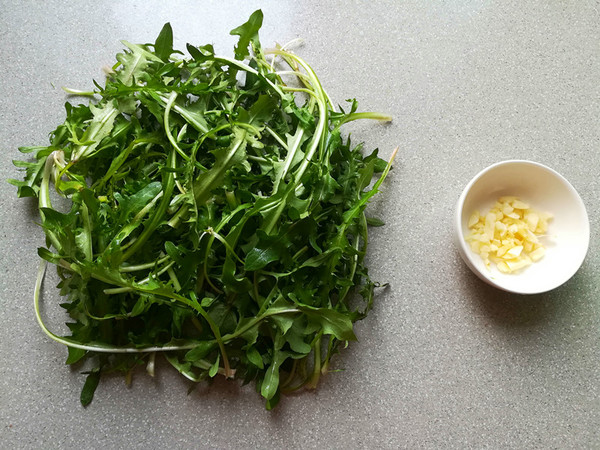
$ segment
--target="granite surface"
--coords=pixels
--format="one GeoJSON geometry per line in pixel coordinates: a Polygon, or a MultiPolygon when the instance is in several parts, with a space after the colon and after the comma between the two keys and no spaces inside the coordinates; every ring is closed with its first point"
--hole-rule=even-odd
{"type": "MultiPolygon", "coordinates": [[[[188,394],[188,382],[163,364],[153,380],[139,372],[130,388],[118,377],[110,377],[99,386],[93,404],[84,409],[78,401],[84,377],[64,364],[66,349],[47,338],[39,329],[32,309],[32,291],[38,264],[36,249],[43,241],[31,201],[16,199],[15,188],[0,182],[0,448],[422,448],[600,448],[600,81],[600,4],[596,1],[304,1],[192,2],[130,1],[93,2],[0,0],[0,180],[19,176],[11,163],[20,145],[45,145],[48,132],[64,119],[65,86],[88,89],[122,47],[119,41],[151,42],[167,20],[174,28],[176,45],[213,43],[220,54],[231,54],[235,39],[227,33],[260,6],[266,14],[261,39],[266,47],[301,37],[305,44],[296,50],[312,64],[332,98],[339,103],[356,96],[361,109],[388,112],[395,118],[389,126],[363,122],[348,128],[356,140],[388,157],[396,146],[401,147],[394,170],[370,208],[388,224],[372,231],[369,253],[370,273],[390,286],[378,295],[373,312],[355,328],[359,339],[335,359],[334,367],[345,370],[329,374],[317,390],[284,398],[276,411],[268,412],[252,387],[221,381],[188,394]],[[591,247],[582,268],[569,282],[550,293],[533,296],[510,295],[485,285],[466,269],[452,243],[451,213],[461,190],[474,174],[493,162],[514,158],[535,160],[558,170],[576,187],[587,207],[591,224],[591,247]]],[[[48,304],[56,304],[59,298],[49,281],[45,297],[48,304]]],[[[60,325],[62,314],[48,306],[46,314],[60,325]]]]}

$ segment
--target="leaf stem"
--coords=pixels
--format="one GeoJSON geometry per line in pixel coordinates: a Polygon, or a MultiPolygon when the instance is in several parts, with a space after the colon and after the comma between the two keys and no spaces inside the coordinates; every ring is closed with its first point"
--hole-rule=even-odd
{"type": "Polygon", "coordinates": [[[90,97],[94,96],[98,93],[94,91],[85,91],[71,88],[63,87],[65,86],[61,87],[67,94],[77,96],[86,96],[90,97]]]}
{"type": "Polygon", "coordinates": [[[310,380],[305,386],[309,389],[315,389],[318,383],[321,373],[321,343],[322,331],[320,331],[315,341],[313,346],[314,360],[313,371],[310,380]]]}
{"type": "Polygon", "coordinates": [[[376,112],[361,112],[359,113],[352,113],[345,116],[341,123],[342,124],[361,119],[368,119],[381,121],[386,122],[391,122],[393,119],[393,117],[387,114],[380,113],[376,112]]]}
{"type": "Polygon", "coordinates": [[[171,132],[170,127],[170,123],[169,118],[171,109],[177,97],[177,92],[172,91],[169,96],[166,105],[164,113],[164,119],[163,121],[165,132],[169,141],[176,151],[181,155],[184,160],[189,160],[189,155],[188,157],[179,146],[175,140],[171,132]]]}
{"type": "Polygon", "coordinates": [[[133,272],[137,271],[150,269],[157,266],[161,264],[170,258],[167,254],[165,256],[156,261],[136,265],[120,266],[119,269],[120,272],[133,272]]]}
{"type": "MultiPolygon", "coordinates": [[[[50,191],[49,187],[55,160],[56,151],[54,151],[47,156],[45,163],[40,186],[39,197],[39,206],[42,223],[44,223],[45,219],[43,208],[52,208],[50,197],[50,191]]],[[[58,253],[62,253],[62,245],[54,231],[49,230],[45,230],[46,235],[51,244],[53,245],[58,253]]]]}

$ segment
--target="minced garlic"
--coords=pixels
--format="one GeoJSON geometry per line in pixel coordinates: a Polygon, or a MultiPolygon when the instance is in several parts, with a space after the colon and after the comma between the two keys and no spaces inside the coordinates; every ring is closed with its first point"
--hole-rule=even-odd
{"type": "Polygon", "coordinates": [[[489,269],[491,261],[495,263],[499,271],[506,273],[515,272],[541,259],[545,253],[545,248],[538,240],[538,236],[546,234],[548,226],[548,221],[552,218],[551,214],[538,212],[531,209],[529,205],[516,197],[504,196],[499,199],[491,210],[484,217],[477,211],[473,213],[468,222],[468,227],[473,231],[466,239],[470,244],[472,250],[480,255],[489,269]]]}

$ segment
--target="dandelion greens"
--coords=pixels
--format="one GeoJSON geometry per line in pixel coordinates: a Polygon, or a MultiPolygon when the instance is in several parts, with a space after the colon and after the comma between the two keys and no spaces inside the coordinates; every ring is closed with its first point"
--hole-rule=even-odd
{"type": "Polygon", "coordinates": [[[91,366],[80,402],[90,404],[102,374],[118,371],[130,378],[133,368],[144,364],[152,375],[157,352],[189,380],[202,381],[219,375],[255,383],[269,410],[277,404],[281,394],[303,388],[314,388],[340,346],[356,339],[352,324],[365,316],[373,304],[374,286],[364,265],[368,224],[382,224],[366,218],[364,209],[389,172],[392,163],[380,159],[375,151],[364,157],[361,145],[353,146],[341,133],[342,124],[359,119],[392,120],[383,114],[358,112],[356,100],[349,101],[348,112],[334,106],[313,70],[303,59],[282,47],[263,51],[258,36],[263,14],[257,10],[246,23],[230,32],[240,37],[233,58],[217,56],[212,46],[187,46],[188,57],[173,49],[173,32],[167,23],[153,44],[137,45],[126,42],[103,88],[97,83],[94,91],[65,90],[70,94],[91,96],[89,105],[66,105],[66,120],[50,134],[50,146],[20,148],[35,160],[14,162],[24,173],[24,180],[9,180],[18,187],[18,197],[36,197],[47,246],[37,251],[42,260],[35,291],[35,312],[44,332],[69,348],[67,364],[88,360],[91,366]],[[46,263],[57,266],[62,306],[69,314],[69,336],[59,336],[50,331],[40,315],[40,291],[46,263]],[[69,201],[68,212],[52,206],[56,193],[69,201]]]}

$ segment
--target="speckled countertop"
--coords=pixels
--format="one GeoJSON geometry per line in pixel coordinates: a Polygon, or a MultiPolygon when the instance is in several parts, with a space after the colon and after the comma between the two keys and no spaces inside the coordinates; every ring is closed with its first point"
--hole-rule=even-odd
{"type": "MultiPolygon", "coordinates": [[[[220,53],[231,53],[235,39],[227,34],[259,6],[266,13],[261,39],[266,46],[300,37],[306,42],[297,50],[312,64],[335,102],[356,96],[361,109],[389,112],[395,120],[388,126],[364,122],[350,127],[354,137],[388,157],[394,147],[401,147],[395,168],[371,209],[388,224],[372,231],[369,258],[372,276],[391,285],[377,297],[373,312],[355,328],[360,340],[336,358],[334,366],[345,370],[328,375],[317,391],[284,398],[276,412],[267,412],[254,389],[220,381],[187,394],[188,384],[174,371],[162,366],[154,380],[139,374],[130,388],[117,376],[102,383],[91,406],[84,410],[78,400],[84,378],[64,364],[66,350],[43,335],[34,319],[31,294],[37,266],[36,248],[43,242],[31,203],[16,199],[14,187],[0,182],[1,239],[0,264],[0,448],[504,448],[600,448],[600,11],[598,1],[441,1],[373,2],[359,1],[167,2],[153,1],[108,2],[0,1],[0,112],[1,180],[17,176],[10,160],[18,158],[17,146],[47,143],[47,133],[64,119],[62,86],[89,88],[122,47],[119,41],[152,42],[165,21],[173,24],[176,45],[214,43],[220,53]],[[591,224],[591,247],[581,270],[565,285],[545,295],[524,297],[503,293],[482,283],[465,267],[452,243],[451,213],[461,190],[474,174],[493,162],[514,158],[535,160],[558,170],[576,187],[587,206],[591,224]]],[[[58,298],[50,284],[45,298],[58,298]]]]}

